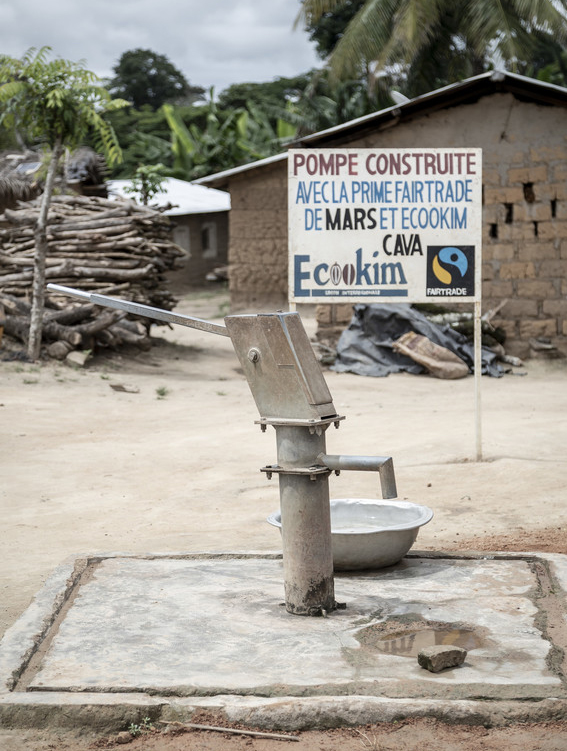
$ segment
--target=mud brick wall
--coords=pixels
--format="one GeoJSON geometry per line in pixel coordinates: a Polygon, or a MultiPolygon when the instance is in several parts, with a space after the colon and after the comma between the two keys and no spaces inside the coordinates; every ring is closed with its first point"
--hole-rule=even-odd
{"type": "MultiPolygon", "coordinates": [[[[538,352],[532,345],[539,337],[550,341],[558,355],[567,353],[567,110],[558,106],[548,106],[520,100],[507,92],[484,97],[471,104],[461,104],[418,116],[389,129],[348,140],[339,137],[331,146],[374,148],[404,148],[481,147],[483,151],[483,313],[507,301],[492,322],[504,328],[507,334],[506,350],[511,354],[528,357],[538,352]]],[[[287,162],[283,161],[233,176],[228,187],[232,197],[229,256],[231,302],[234,309],[274,309],[287,305],[287,162]]],[[[323,339],[336,337],[351,320],[352,306],[346,305],[318,305],[319,334],[323,339]]]]}
{"type": "Polygon", "coordinates": [[[261,170],[254,170],[233,178],[230,183],[231,207],[229,222],[229,286],[232,310],[245,310],[258,311],[279,309],[287,305],[288,247],[287,216],[287,160],[261,170]]]}
{"type": "Polygon", "coordinates": [[[538,352],[538,340],[549,341],[560,352],[567,353],[567,148],[562,144],[545,146],[536,144],[516,153],[515,160],[504,171],[496,164],[484,166],[483,286],[484,309],[506,299],[506,303],[496,321],[507,331],[507,349],[524,358],[538,352]]]}

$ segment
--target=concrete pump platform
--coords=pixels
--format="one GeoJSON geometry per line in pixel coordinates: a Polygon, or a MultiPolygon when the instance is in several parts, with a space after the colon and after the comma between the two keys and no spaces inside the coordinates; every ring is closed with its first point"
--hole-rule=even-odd
{"type": "Polygon", "coordinates": [[[0,726],[80,726],[117,729],[144,718],[189,721],[197,710],[205,709],[253,726],[292,729],[385,721],[411,716],[434,716],[448,721],[492,724],[567,717],[567,611],[567,556],[535,553],[448,554],[412,552],[396,566],[376,571],[336,573],[335,597],[347,606],[318,619],[289,615],[283,605],[283,565],[280,554],[226,553],[135,555],[112,553],[74,559],[58,568],[20,619],[9,629],[0,645],[0,726]],[[453,643],[469,650],[464,665],[435,674],[419,667],[416,653],[424,646],[453,643]]]}

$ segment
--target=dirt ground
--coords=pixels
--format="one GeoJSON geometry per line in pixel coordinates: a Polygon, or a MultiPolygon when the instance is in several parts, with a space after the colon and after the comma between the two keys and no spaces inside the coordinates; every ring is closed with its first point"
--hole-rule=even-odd
{"type": "MultiPolygon", "coordinates": [[[[277,480],[268,481],[258,468],[275,462],[275,434],[254,424],[258,414],[229,339],[185,328],[154,326],[150,352],[124,352],[93,356],[82,369],[52,362],[35,365],[2,359],[8,354],[0,347],[0,462],[4,469],[0,486],[0,636],[19,617],[52,570],[70,556],[105,551],[149,552],[266,551],[280,549],[279,533],[264,520],[278,505],[277,480]]],[[[347,417],[338,431],[331,427],[326,436],[328,453],[393,455],[400,498],[431,506],[435,517],[419,534],[415,549],[447,550],[468,549],[567,552],[567,362],[531,361],[500,379],[482,378],[482,462],[476,461],[474,378],[450,381],[401,374],[379,380],[325,371],[337,412],[347,417]]],[[[431,719],[365,728],[302,732],[293,747],[307,751],[342,749],[420,749],[455,750],[567,749],[567,723],[506,728],[450,727],[431,719]]],[[[167,751],[182,749],[255,749],[266,751],[281,747],[282,741],[191,731],[166,734],[155,729],[131,740],[128,748],[167,751]]],[[[109,748],[118,740],[33,731],[0,731],[0,748],[6,751],[109,748]]],[[[379,497],[379,482],[373,473],[344,472],[331,480],[331,497],[379,497]]],[[[217,290],[185,295],[176,310],[204,318],[219,319],[228,312],[226,293],[217,290]]],[[[309,333],[315,329],[311,311],[306,311],[305,324],[309,333]]]]}
{"type": "Polygon", "coordinates": [[[130,751],[363,751],[505,751],[564,751],[567,747],[567,722],[542,723],[499,728],[485,728],[481,726],[449,726],[433,719],[405,720],[398,723],[318,731],[304,731],[293,735],[293,740],[275,740],[210,731],[171,729],[165,731],[156,728],[134,738],[127,732],[107,737],[81,736],[69,733],[34,731],[0,731],[0,747],[5,751],[101,751],[124,748],[130,751]]]}

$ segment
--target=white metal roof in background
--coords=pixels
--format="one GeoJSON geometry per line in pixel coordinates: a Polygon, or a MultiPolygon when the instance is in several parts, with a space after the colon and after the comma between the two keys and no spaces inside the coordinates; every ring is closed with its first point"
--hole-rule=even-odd
{"type": "MultiPolygon", "coordinates": [[[[189,214],[221,212],[231,210],[230,193],[174,178],[166,178],[162,185],[166,192],[156,194],[150,203],[162,207],[170,204],[175,207],[164,212],[167,216],[176,216],[189,214]]],[[[132,184],[132,180],[111,180],[106,183],[110,200],[120,197],[128,199],[134,199],[140,204],[140,196],[136,193],[129,193],[124,190],[132,184]]]]}

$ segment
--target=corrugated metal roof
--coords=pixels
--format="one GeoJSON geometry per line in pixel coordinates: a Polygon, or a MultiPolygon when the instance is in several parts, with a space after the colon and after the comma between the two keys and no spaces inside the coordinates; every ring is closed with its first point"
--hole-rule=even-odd
{"type": "MultiPolygon", "coordinates": [[[[165,192],[156,194],[151,202],[154,206],[163,207],[169,204],[175,207],[164,211],[164,215],[173,216],[202,213],[212,213],[230,210],[230,193],[190,182],[172,178],[165,178],[163,185],[165,192]]],[[[110,198],[122,197],[140,202],[140,196],[136,193],[127,193],[125,189],[133,184],[131,180],[113,180],[107,182],[107,187],[110,198]]]]}
{"type": "Polygon", "coordinates": [[[531,78],[503,71],[495,70],[441,88],[399,104],[304,137],[293,143],[292,147],[323,145],[325,141],[347,138],[354,132],[359,136],[361,131],[374,130],[386,123],[390,126],[423,112],[474,101],[483,96],[495,93],[512,93],[517,96],[541,103],[567,106],[567,89],[531,78]]]}
{"type": "Polygon", "coordinates": [[[196,184],[205,184],[213,179],[216,181],[222,182],[226,178],[246,171],[252,168],[256,168],[270,165],[287,159],[287,152],[269,157],[250,163],[216,173],[193,181],[196,184]]]}

